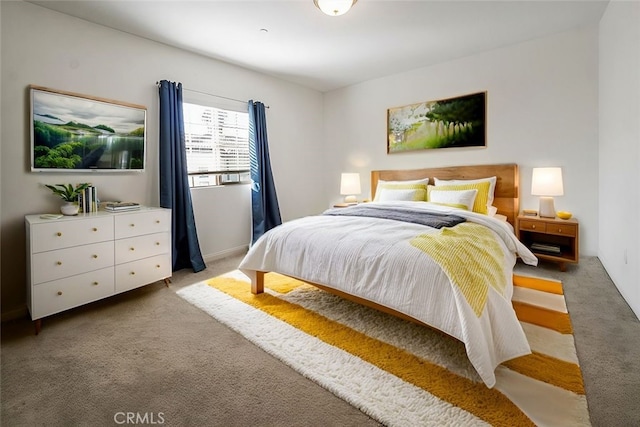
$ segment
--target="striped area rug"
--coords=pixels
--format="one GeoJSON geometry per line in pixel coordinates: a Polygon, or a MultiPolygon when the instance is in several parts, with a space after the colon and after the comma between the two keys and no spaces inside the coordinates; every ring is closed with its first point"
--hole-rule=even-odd
{"type": "Polygon", "coordinates": [[[343,299],[296,280],[273,273],[265,275],[265,293],[257,296],[250,293],[248,278],[238,270],[182,289],[178,294],[293,368],[380,422],[389,426],[586,426],[590,425],[585,394],[573,340],[571,325],[560,282],[514,275],[514,308],[531,345],[533,354],[508,361],[496,369],[497,385],[491,390],[484,385],[469,362],[461,342],[435,330],[411,323],[343,299]]]}

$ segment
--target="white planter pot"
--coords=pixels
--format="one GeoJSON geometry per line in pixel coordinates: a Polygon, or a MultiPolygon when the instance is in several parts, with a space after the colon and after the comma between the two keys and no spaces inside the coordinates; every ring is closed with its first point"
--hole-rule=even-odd
{"type": "Polygon", "coordinates": [[[78,204],[71,202],[65,202],[61,207],[60,209],[62,214],[70,216],[77,215],[79,211],[79,207],[78,204]]]}

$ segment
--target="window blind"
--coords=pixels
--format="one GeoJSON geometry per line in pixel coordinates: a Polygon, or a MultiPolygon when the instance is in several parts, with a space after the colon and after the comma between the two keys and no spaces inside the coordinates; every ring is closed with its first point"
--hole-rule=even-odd
{"type": "Polygon", "coordinates": [[[189,103],[183,103],[183,108],[185,131],[185,144],[188,170],[189,174],[211,174],[248,171],[250,167],[248,132],[248,113],[189,103]]]}

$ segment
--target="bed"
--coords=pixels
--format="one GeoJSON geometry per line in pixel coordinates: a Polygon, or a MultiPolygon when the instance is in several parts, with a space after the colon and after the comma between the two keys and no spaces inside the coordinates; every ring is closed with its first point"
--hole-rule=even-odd
{"type": "Polygon", "coordinates": [[[487,387],[495,386],[495,368],[504,361],[530,353],[530,347],[511,305],[513,268],[517,257],[534,266],[538,260],[513,234],[513,225],[519,208],[518,189],[518,167],[514,164],[501,164],[404,170],[371,171],[372,202],[344,208],[331,208],[321,214],[289,221],[267,232],[252,246],[239,267],[251,280],[252,293],[264,292],[264,272],[276,272],[302,280],[327,291],[394,315],[441,331],[463,342],[470,361],[487,387]],[[484,184],[490,176],[493,182],[484,184]]]}

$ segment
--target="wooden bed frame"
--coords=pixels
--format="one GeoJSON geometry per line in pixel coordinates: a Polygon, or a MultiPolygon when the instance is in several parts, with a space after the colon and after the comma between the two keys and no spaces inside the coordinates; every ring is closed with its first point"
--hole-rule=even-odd
{"type": "MultiPolygon", "coordinates": [[[[498,208],[498,213],[506,216],[508,221],[513,225],[519,211],[519,173],[517,164],[496,164],[494,165],[460,166],[406,170],[380,170],[371,172],[371,193],[375,196],[378,180],[390,181],[429,178],[432,184],[434,176],[440,179],[476,179],[497,176],[493,205],[498,208]]],[[[304,281],[323,290],[360,304],[433,329],[433,327],[402,313],[368,300],[323,285],[304,281]]],[[[264,293],[264,278],[265,272],[257,271],[251,282],[251,293],[256,294],[264,293]]]]}

